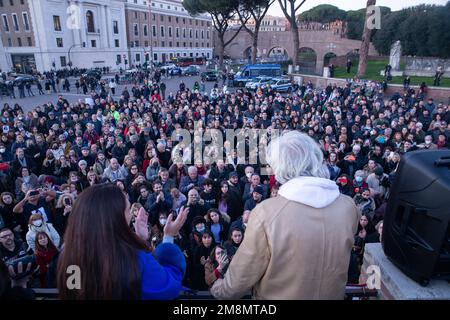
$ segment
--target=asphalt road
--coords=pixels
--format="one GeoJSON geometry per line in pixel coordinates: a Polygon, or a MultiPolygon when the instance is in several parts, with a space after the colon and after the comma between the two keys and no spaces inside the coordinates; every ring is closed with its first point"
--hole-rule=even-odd
{"type": "MultiPolygon", "coordinates": [[[[12,99],[4,96],[0,96],[0,106],[3,106],[4,103],[8,103],[12,106],[17,103],[27,112],[38,106],[51,102],[55,104],[60,94],[71,103],[85,100],[85,98],[90,97],[89,91],[87,95],[83,95],[80,89],[80,94],[77,94],[75,86],[75,78],[68,79],[71,83],[70,92],[50,93],[52,94],[39,95],[36,85],[32,85],[32,90],[35,96],[29,97],[25,90],[26,98],[19,98],[18,88],[15,88],[16,99],[12,99]]],[[[171,78],[163,77],[161,81],[166,84],[166,96],[171,92],[175,93],[178,91],[180,82],[183,81],[187,87],[192,89],[196,80],[200,83],[200,76],[176,76],[171,78]]],[[[116,94],[113,98],[119,98],[125,87],[132,88],[132,83],[127,85],[119,85],[116,89],[116,94]]],[[[206,91],[209,93],[213,87],[215,82],[206,82],[206,91]]],[[[220,79],[219,86],[223,83],[220,79]]],[[[233,88],[229,88],[229,92],[233,90],[233,88]]],[[[110,77],[113,75],[108,75],[105,77],[110,77]]]]}

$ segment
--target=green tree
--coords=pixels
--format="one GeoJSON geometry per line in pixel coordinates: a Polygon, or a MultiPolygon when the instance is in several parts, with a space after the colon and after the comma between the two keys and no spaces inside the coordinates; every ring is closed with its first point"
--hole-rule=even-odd
{"type": "Polygon", "coordinates": [[[260,29],[262,21],[266,15],[268,10],[275,0],[239,0],[238,3],[237,13],[242,25],[247,33],[252,37],[252,63],[255,64],[257,57],[257,45],[259,34],[260,29]],[[254,26],[248,26],[246,22],[250,20],[254,22],[254,26]]]}
{"type": "Polygon", "coordinates": [[[232,36],[225,40],[225,36],[229,28],[231,20],[235,18],[236,14],[236,9],[238,6],[238,0],[184,0],[182,3],[184,8],[192,15],[194,16],[205,13],[210,14],[213,22],[213,26],[217,32],[217,36],[219,40],[218,49],[217,47],[219,58],[219,67],[222,68],[225,48],[233,41],[241,30],[243,26],[239,27],[232,36]]]}
{"type": "Polygon", "coordinates": [[[303,21],[311,21],[325,23],[332,22],[338,20],[345,20],[347,14],[346,11],[342,10],[335,6],[326,4],[322,4],[324,5],[319,5],[309,10],[302,13],[298,16],[298,20],[303,21]]]}

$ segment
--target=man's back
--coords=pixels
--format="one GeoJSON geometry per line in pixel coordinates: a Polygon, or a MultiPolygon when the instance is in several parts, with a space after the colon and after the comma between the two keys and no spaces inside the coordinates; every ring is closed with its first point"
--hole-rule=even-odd
{"type": "Polygon", "coordinates": [[[359,214],[351,198],[341,195],[331,204],[324,208],[317,209],[298,202],[291,201],[281,196],[263,201],[252,211],[244,240],[232,261],[222,284],[211,291],[218,298],[239,298],[247,292],[249,284],[254,284],[253,296],[258,299],[343,299],[344,295],[351,250],[353,243],[353,237],[357,227],[359,214]],[[251,263],[252,269],[247,268],[251,263]]]}

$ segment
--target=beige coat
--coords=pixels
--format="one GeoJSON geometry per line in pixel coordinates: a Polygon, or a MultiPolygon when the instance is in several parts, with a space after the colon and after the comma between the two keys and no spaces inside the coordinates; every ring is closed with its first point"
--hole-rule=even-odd
{"type": "Polygon", "coordinates": [[[343,299],[344,297],[351,251],[359,217],[359,213],[352,199],[346,196],[337,194],[331,204],[322,208],[317,208],[287,199],[282,196],[265,200],[252,211],[242,244],[231,262],[224,279],[217,279],[210,292],[218,299],[238,299],[252,290],[254,299],[343,299]]]}

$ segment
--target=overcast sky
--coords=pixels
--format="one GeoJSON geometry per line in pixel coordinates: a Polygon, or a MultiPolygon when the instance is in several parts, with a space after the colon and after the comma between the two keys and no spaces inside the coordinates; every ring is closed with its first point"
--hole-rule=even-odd
{"type": "MultiPolygon", "coordinates": [[[[366,0],[330,0],[326,1],[320,0],[306,0],[305,4],[304,4],[300,10],[300,12],[308,10],[318,5],[323,4],[328,4],[336,6],[344,10],[357,10],[365,7],[367,2],[366,0]]],[[[389,7],[394,11],[399,10],[403,8],[425,3],[428,4],[438,4],[442,5],[446,4],[448,0],[410,0],[406,1],[394,0],[378,0],[377,5],[389,7]]],[[[280,8],[278,4],[278,0],[276,0],[274,5],[269,9],[268,14],[278,16],[283,16],[283,13],[280,8]]],[[[297,4],[301,3],[301,0],[297,0],[296,3],[297,4]]]]}

